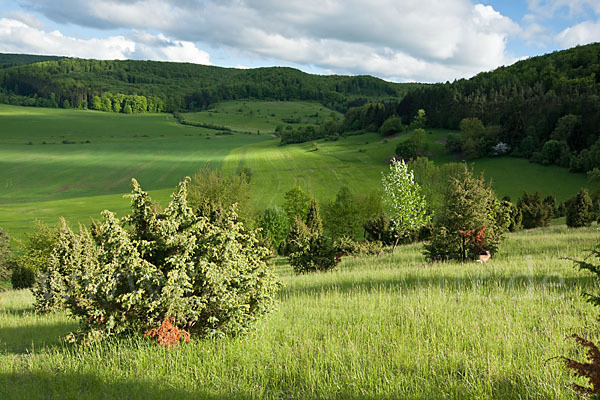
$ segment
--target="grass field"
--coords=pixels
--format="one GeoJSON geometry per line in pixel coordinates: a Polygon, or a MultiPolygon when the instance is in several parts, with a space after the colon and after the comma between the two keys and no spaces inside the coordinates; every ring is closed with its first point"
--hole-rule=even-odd
{"type": "Polygon", "coordinates": [[[296,127],[319,124],[327,118],[333,116],[341,120],[344,115],[325,107],[319,103],[295,101],[291,102],[275,101],[229,101],[214,105],[208,111],[184,114],[185,119],[228,127],[234,131],[255,133],[259,131],[263,133],[273,133],[277,127],[290,125],[296,127]]]}
{"type": "MultiPolygon", "coordinates": [[[[11,234],[17,237],[30,230],[36,218],[51,224],[61,215],[73,222],[89,223],[89,216],[97,217],[102,208],[122,212],[128,208],[128,201],[121,196],[130,190],[130,181],[133,176],[159,201],[165,202],[177,182],[205,166],[221,169],[226,173],[235,173],[248,166],[253,172],[255,208],[260,210],[270,204],[282,202],[284,192],[299,184],[321,200],[332,199],[343,184],[361,192],[379,190],[381,171],[388,169],[385,161],[394,151],[396,144],[408,136],[383,140],[375,133],[349,137],[333,142],[318,141],[316,150],[313,143],[283,146],[269,134],[285,119],[296,118],[303,124],[317,123],[333,113],[318,103],[296,102],[224,102],[208,112],[185,114],[185,118],[220,125],[226,125],[239,132],[232,135],[215,135],[217,131],[177,124],[170,114],[127,115],[89,111],[0,106],[0,227],[8,228],[11,234]]],[[[525,190],[540,190],[545,194],[553,193],[560,201],[569,198],[582,186],[589,185],[583,174],[569,174],[565,169],[531,164],[524,160],[505,157],[475,161],[474,167],[493,180],[498,196],[509,194],[514,200],[525,190]]],[[[453,161],[452,157],[443,153],[443,146],[439,141],[447,135],[448,131],[434,130],[428,137],[431,152],[436,162],[453,161]]]]}
{"type": "Polygon", "coordinates": [[[399,248],[395,254],[377,258],[346,258],[334,272],[295,276],[286,264],[277,265],[276,271],[285,284],[279,295],[279,309],[263,319],[248,337],[197,341],[168,352],[138,338],[88,346],[63,344],[60,338],[77,326],[66,314],[37,315],[31,310],[32,298],[28,291],[9,291],[0,294],[0,399],[116,399],[120,398],[229,399],[236,398],[291,399],[576,399],[569,385],[573,380],[559,361],[546,362],[550,357],[565,355],[582,359],[582,351],[564,336],[576,332],[598,341],[597,310],[583,300],[582,292],[600,290],[598,283],[588,274],[577,271],[565,257],[584,258],[586,250],[598,244],[597,226],[576,230],[557,226],[509,235],[499,254],[487,264],[425,264],[419,244],[399,248]]]}

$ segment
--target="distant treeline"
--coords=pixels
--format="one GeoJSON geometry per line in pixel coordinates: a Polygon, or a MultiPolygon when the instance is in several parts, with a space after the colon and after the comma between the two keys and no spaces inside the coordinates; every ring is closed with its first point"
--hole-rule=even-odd
{"type": "Polygon", "coordinates": [[[52,107],[89,108],[117,112],[127,112],[131,106],[131,112],[142,112],[144,97],[147,111],[158,111],[201,110],[221,101],[241,99],[274,100],[309,100],[318,101],[330,108],[345,112],[349,107],[361,105],[376,99],[400,98],[422,84],[403,84],[387,82],[370,76],[324,76],[307,74],[295,69],[279,67],[251,69],[246,70],[193,64],[146,61],[92,60],[67,58],[49,59],[33,56],[0,54],[0,100],[4,103],[52,107]],[[107,98],[113,103],[109,110],[107,98]]]}
{"type": "MultiPolygon", "coordinates": [[[[399,101],[372,103],[348,110],[341,130],[355,130],[360,129],[379,130],[390,117],[400,118],[403,124],[409,124],[420,109],[425,109],[428,127],[459,129],[464,118],[478,118],[485,126],[495,128],[481,133],[480,137],[465,137],[460,140],[475,141],[469,145],[488,147],[502,142],[510,146],[513,155],[528,158],[535,162],[565,166],[574,171],[587,171],[600,167],[600,70],[600,44],[597,43],[520,61],[509,67],[501,67],[491,72],[481,73],[471,79],[424,86],[410,92],[399,101]]],[[[483,148],[478,153],[483,156],[489,153],[491,149],[483,148]]]]}

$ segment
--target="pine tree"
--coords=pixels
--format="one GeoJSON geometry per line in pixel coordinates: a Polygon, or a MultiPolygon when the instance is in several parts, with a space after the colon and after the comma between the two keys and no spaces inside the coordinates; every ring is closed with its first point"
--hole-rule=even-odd
{"type": "Polygon", "coordinates": [[[577,195],[568,202],[566,216],[566,224],[570,227],[579,227],[590,226],[593,219],[592,211],[593,207],[592,201],[588,191],[584,188],[581,188],[577,195]]]}
{"type": "Polygon", "coordinates": [[[465,167],[461,176],[449,178],[448,187],[440,214],[435,222],[431,242],[425,246],[425,256],[432,260],[442,261],[452,259],[463,261],[474,259],[486,251],[494,252],[499,244],[503,234],[507,231],[510,224],[510,207],[496,199],[491,187],[487,185],[482,174],[479,178],[474,178],[471,171],[465,167]]]}
{"type": "Polygon", "coordinates": [[[323,231],[322,220],[320,216],[319,207],[317,201],[313,198],[311,200],[306,219],[306,225],[311,234],[319,236],[322,235],[323,231]]]}

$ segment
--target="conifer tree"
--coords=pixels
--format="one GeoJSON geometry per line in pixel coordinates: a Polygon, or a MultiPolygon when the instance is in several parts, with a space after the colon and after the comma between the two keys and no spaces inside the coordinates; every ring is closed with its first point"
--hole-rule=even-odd
{"type": "Polygon", "coordinates": [[[581,188],[577,195],[568,202],[566,213],[566,224],[570,227],[580,227],[589,226],[593,220],[592,209],[593,211],[593,206],[591,198],[587,189],[581,188]]]}

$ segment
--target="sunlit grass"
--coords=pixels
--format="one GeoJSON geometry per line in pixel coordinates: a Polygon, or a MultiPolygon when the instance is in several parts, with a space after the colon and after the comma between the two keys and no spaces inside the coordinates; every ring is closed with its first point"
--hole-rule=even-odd
{"type": "Polygon", "coordinates": [[[582,358],[582,352],[564,336],[576,332],[598,341],[598,310],[584,300],[581,293],[600,290],[598,283],[588,273],[577,271],[566,257],[582,258],[599,240],[597,227],[575,230],[558,226],[509,235],[499,254],[487,264],[428,264],[421,254],[421,245],[404,246],[383,257],[346,258],[336,270],[326,273],[296,276],[285,263],[277,262],[276,271],[285,284],[279,295],[280,305],[246,337],[196,341],[171,351],[158,348],[139,337],[90,346],[61,344],[60,337],[77,326],[64,313],[40,316],[32,312],[30,293],[23,291],[0,293],[0,398],[15,399],[78,398],[169,398],[364,399],[456,399],[469,398],[576,399],[569,385],[572,381],[561,362],[545,362],[558,354],[582,358]]]}

